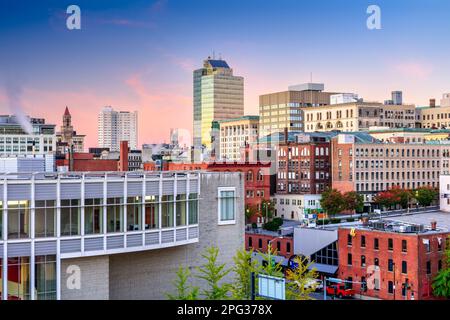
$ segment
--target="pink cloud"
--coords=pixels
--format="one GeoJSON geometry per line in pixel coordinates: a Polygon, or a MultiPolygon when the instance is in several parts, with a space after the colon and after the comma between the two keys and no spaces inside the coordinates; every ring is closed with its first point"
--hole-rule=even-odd
{"type": "Polygon", "coordinates": [[[401,62],[395,65],[394,69],[402,75],[406,77],[423,80],[429,78],[433,71],[433,66],[428,63],[424,62],[412,61],[404,61],[406,62],[401,62]]]}

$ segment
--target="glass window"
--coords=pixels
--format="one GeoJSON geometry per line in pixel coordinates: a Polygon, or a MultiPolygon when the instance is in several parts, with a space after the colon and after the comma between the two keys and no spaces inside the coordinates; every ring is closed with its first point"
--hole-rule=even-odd
{"type": "Polygon", "coordinates": [[[380,239],[376,238],[374,240],[374,249],[377,250],[379,249],[379,240],[380,239]]]}
{"type": "Polygon", "coordinates": [[[366,247],[366,237],[365,236],[361,236],[361,247],[366,247]]]}
{"type": "Polygon", "coordinates": [[[190,194],[189,195],[189,224],[197,224],[198,222],[198,196],[196,193],[192,193],[190,194]]]}
{"type": "Polygon", "coordinates": [[[15,257],[8,259],[8,300],[30,300],[30,257],[15,257]]]}
{"type": "Polygon", "coordinates": [[[123,204],[123,198],[107,198],[107,232],[110,233],[119,232],[123,232],[123,211],[124,213],[123,204]]]}
{"type": "Polygon", "coordinates": [[[388,281],[388,292],[389,294],[393,294],[394,290],[393,287],[393,283],[392,281],[388,281]]]}
{"type": "Polygon", "coordinates": [[[407,263],[406,261],[402,261],[402,272],[403,274],[407,274],[407,263]]]}
{"type": "Polygon", "coordinates": [[[30,214],[29,201],[8,201],[8,239],[14,239],[29,238],[30,234],[30,214]]]}
{"type": "Polygon", "coordinates": [[[61,236],[74,236],[82,234],[80,228],[81,226],[81,215],[80,200],[74,199],[76,200],[61,200],[61,236]]]}
{"type": "MultiPolygon", "coordinates": [[[[2,235],[3,229],[3,203],[4,202],[0,201],[0,239],[3,239],[3,233],[2,235]]],[[[1,293],[0,295],[0,300],[1,298],[1,293]]],[[[1,268],[1,263],[0,266],[1,268]]]]}
{"type": "Polygon", "coordinates": [[[36,296],[35,296],[37,300],[56,300],[56,255],[49,255],[45,256],[35,256],[35,288],[36,296]]]}
{"type": "Polygon", "coordinates": [[[127,230],[130,231],[137,231],[142,229],[142,197],[135,196],[137,197],[128,197],[127,200],[127,226],[128,224],[127,230]]]}
{"type": "Polygon", "coordinates": [[[162,228],[174,227],[174,196],[172,195],[164,195],[166,196],[162,196],[162,209],[161,218],[162,228]]]}
{"type": "Polygon", "coordinates": [[[219,222],[224,223],[230,222],[234,222],[235,220],[235,191],[233,190],[220,190],[219,193],[219,222]]]}
{"type": "Polygon", "coordinates": [[[177,195],[176,198],[176,226],[185,226],[186,224],[186,208],[187,204],[186,199],[186,195],[177,195]]]}
{"type": "Polygon", "coordinates": [[[402,240],[402,252],[407,252],[407,240],[402,240]]]}
{"type": "Polygon", "coordinates": [[[35,237],[39,238],[40,237],[56,237],[56,215],[55,200],[36,200],[35,203],[35,237]]]}
{"type": "Polygon", "coordinates": [[[103,225],[102,221],[103,217],[103,199],[85,199],[85,206],[84,210],[85,218],[85,234],[99,234],[103,232],[103,225]]]}
{"type": "Polygon", "coordinates": [[[146,230],[159,228],[159,208],[158,197],[156,196],[146,196],[145,199],[145,228],[146,230]]]}
{"type": "Polygon", "coordinates": [[[393,240],[394,239],[390,238],[388,240],[388,250],[392,251],[393,249],[393,240]]]}

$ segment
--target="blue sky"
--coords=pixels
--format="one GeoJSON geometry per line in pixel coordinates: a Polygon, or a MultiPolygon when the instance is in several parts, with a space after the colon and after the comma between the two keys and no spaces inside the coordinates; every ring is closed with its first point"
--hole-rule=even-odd
{"type": "Polygon", "coordinates": [[[69,105],[79,130],[88,134],[88,141],[95,145],[96,131],[95,116],[103,105],[111,104],[123,109],[137,109],[140,113],[140,143],[166,140],[171,127],[191,128],[192,98],[192,70],[201,66],[202,60],[214,52],[221,55],[234,68],[235,74],[245,76],[245,101],[247,113],[256,113],[259,94],[285,90],[288,85],[308,81],[312,71],[314,81],[324,82],[328,90],[358,93],[367,100],[385,100],[392,90],[403,90],[406,102],[425,104],[429,97],[439,99],[443,92],[449,91],[450,0],[409,1],[397,0],[381,1],[345,0],[312,1],[290,0],[178,0],[138,1],[98,0],[46,1],[2,0],[0,6],[0,111],[7,114],[10,107],[4,92],[2,97],[2,83],[12,82],[20,88],[20,98],[27,113],[34,116],[46,116],[50,121],[59,123],[65,106],[69,105]],[[71,3],[81,7],[82,30],[68,31],[65,26],[66,9],[71,3]],[[373,3],[381,7],[382,30],[368,30],[366,26],[367,7],[373,3]]]}

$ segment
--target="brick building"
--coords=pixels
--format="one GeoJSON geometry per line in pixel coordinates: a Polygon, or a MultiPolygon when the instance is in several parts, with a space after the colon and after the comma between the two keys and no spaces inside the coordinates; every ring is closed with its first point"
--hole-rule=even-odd
{"type": "Polygon", "coordinates": [[[293,254],[293,237],[286,236],[280,237],[278,233],[265,230],[258,230],[258,232],[246,231],[245,236],[245,246],[246,250],[252,249],[255,251],[263,252],[267,252],[269,244],[271,245],[272,249],[276,249],[278,255],[286,258],[290,258],[293,254]]]}
{"type": "MultiPolygon", "coordinates": [[[[353,288],[357,294],[376,299],[399,300],[422,300],[433,299],[431,283],[439,271],[443,267],[445,260],[445,254],[446,240],[450,234],[446,226],[437,228],[433,223],[426,226],[419,223],[435,219],[424,214],[419,214],[410,221],[408,217],[403,217],[403,221],[390,221],[386,220],[359,226],[354,228],[346,227],[339,228],[338,235],[339,268],[338,277],[344,280],[353,281],[353,288]]],[[[445,216],[444,220],[448,223],[449,219],[445,216]]],[[[443,214],[435,213],[435,215],[442,216],[443,214]]]]}

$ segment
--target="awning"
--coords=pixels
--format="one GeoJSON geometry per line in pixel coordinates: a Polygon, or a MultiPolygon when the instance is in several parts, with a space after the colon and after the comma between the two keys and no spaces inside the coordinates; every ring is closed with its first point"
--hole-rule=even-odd
{"type": "Polygon", "coordinates": [[[334,274],[337,272],[338,266],[324,264],[312,263],[308,269],[310,269],[315,268],[319,273],[334,274]]]}

